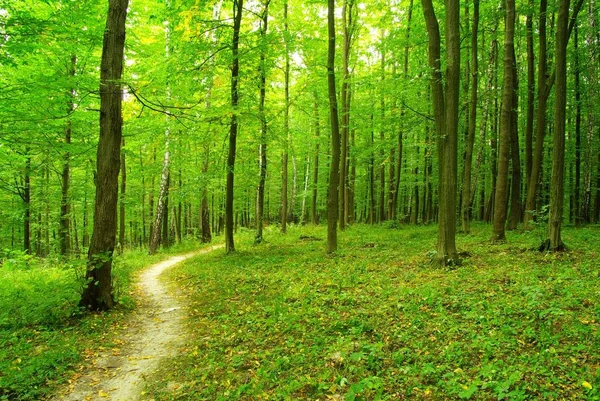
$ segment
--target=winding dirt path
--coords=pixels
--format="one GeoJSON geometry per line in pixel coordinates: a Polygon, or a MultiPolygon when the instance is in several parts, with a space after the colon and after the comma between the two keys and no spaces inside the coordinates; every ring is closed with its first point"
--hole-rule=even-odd
{"type": "Polygon", "coordinates": [[[159,277],[164,271],[191,257],[212,251],[221,246],[214,246],[204,250],[173,257],[147,268],[140,274],[139,291],[141,298],[140,306],[133,314],[121,339],[123,343],[119,349],[104,350],[84,368],[61,394],[53,398],[53,401],[93,401],[97,400],[108,401],[134,401],[139,399],[147,376],[156,369],[161,359],[175,357],[178,353],[184,337],[183,323],[184,313],[182,306],[177,299],[170,295],[159,277]]]}

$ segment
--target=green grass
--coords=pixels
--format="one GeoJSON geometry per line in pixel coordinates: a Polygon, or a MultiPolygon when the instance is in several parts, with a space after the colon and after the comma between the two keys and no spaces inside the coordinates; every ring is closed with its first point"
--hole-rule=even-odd
{"type": "Polygon", "coordinates": [[[66,263],[55,259],[36,259],[27,255],[9,254],[0,265],[0,400],[38,400],[49,394],[60,384],[66,381],[73,370],[82,365],[102,347],[113,347],[125,318],[135,305],[130,295],[132,280],[139,269],[164,258],[169,254],[181,252],[198,247],[198,243],[187,243],[150,257],[144,251],[130,251],[117,258],[113,271],[115,292],[121,305],[112,312],[104,314],[84,314],[77,306],[82,288],[85,260],[72,260],[66,263]]]}
{"type": "Polygon", "coordinates": [[[565,229],[563,237],[573,251],[565,254],[543,254],[530,250],[540,243],[537,233],[509,233],[507,244],[489,245],[490,226],[476,225],[471,235],[458,235],[458,247],[472,255],[460,266],[442,270],[428,262],[436,239],[436,227],[373,228],[359,225],[341,234],[340,252],[335,258],[324,255],[325,241],[300,239],[301,235],[325,239],[325,228],[299,227],[282,236],[273,228],[266,232],[267,243],[254,247],[250,231],[236,237],[238,252],[227,256],[222,249],[189,261],[169,272],[174,283],[190,297],[189,340],[181,357],[169,361],[150,381],[147,397],[159,400],[299,400],[496,399],[517,400],[600,399],[600,293],[600,228],[565,229]]]}

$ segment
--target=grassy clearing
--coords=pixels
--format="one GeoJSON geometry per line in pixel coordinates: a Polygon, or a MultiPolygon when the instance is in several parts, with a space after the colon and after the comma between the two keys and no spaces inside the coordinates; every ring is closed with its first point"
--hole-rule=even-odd
{"type": "Polygon", "coordinates": [[[325,241],[325,228],[295,228],[283,237],[273,228],[266,233],[267,243],[253,247],[251,233],[242,233],[237,240],[238,253],[226,256],[221,249],[189,261],[169,273],[179,289],[190,296],[190,340],[182,357],[171,361],[152,379],[147,397],[159,400],[294,400],[499,399],[600,399],[600,309],[599,228],[565,229],[564,238],[574,251],[560,255],[542,254],[530,250],[541,242],[536,233],[510,233],[508,244],[489,246],[490,227],[481,225],[474,228],[474,234],[458,236],[459,248],[472,254],[459,268],[441,269],[430,265],[428,252],[434,248],[436,227],[418,227],[391,229],[356,226],[341,235],[341,253],[336,257],[324,256],[325,241]]]}
{"type": "Polygon", "coordinates": [[[0,266],[0,400],[40,400],[58,385],[67,380],[69,372],[86,363],[86,359],[93,357],[100,349],[114,347],[127,314],[135,306],[131,297],[132,280],[139,269],[165,258],[169,254],[182,252],[198,247],[198,243],[189,243],[171,249],[166,253],[149,256],[143,251],[130,251],[117,258],[114,270],[115,288],[121,306],[108,314],[84,314],[77,306],[82,288],[85,260],[73,260],[66,263],[55,259],[36,259],[27,255],[7,254],[0,266]]]}

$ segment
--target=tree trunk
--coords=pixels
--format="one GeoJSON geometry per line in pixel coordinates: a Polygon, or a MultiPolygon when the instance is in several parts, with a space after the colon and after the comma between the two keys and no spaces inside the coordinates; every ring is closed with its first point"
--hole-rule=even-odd
{"type": "Polygon", "coordinates": [[[115,305],[112,286],[111,275],[112,261],[116,238],[118,187],[118,176],[120,165],[120,150],[122,135],[122,89],[120,84],[123,68],[125,32],[125,24],[128,4],[128,0],[109,0],[109,8],[104,36],[101,63],[100,106],[100,136],[97,151],[96,195],[93,232],[89,250],[86,276],[87,284],[83,292],[80,305],[92,310],[109,310],[115,305]]]}
{"type": "Polygon", "coordinates": [[[516,64],[516,56],[513,52],[513,80],[513,95],[511,115],[511,121],[510,144],[511,148],[510,153],[512,168],[511,188],[510,209],[510,215],[508,221],[507,230],[516,230],[521,219],[522,214],[521,195],[521,165],[518,128],[518,72],[516,64]]]}
{"type": "Polygon", "coordinates": [[[237,112],[239,95],[238,91],[239,69],[239,39],[243,5],[243,0],[234,0],[233,5],[234,22],[232,40],[232,62],[231,85],[231,104],[233,112],[231,114],[228,155],[227,164],[226,198],[225,203],[225,230],[226,252],[230,253],[235,251],[234,236],[234,175],[238,127],[237,112]]]}
{"type": "Polygon", "coordinates": [[[126,222],[125,215],[125,207],[126,185],[126,165],[125,154],[123,148],[125,145],[125,141],[123,137],[121,146],[120,163],[121,181],[120,185],[119,208],[119,242],[118,253],[121,254],[125,246],[125,226],[126,222]]]}
{"type": "Polygon", "coordinates": [[[285,99],[284,116],[284,127],[285,145],[282,160],[282,190],[281,223],[281,232],[285,234],[287,230],[288,210],[288,167],[290,139],[289,120],[289,109],[290,105],[289,90],[290,61],[289,57],[288,38],[288,1],[284,0],[284,14],[285,56],[284,79],[285,83],[284,92],[285,99]]]}
{"type": "Polygon", "coordinates": [[[438,199],[439,197],[437,260],[438,264],[445,265],[458,262],[455,240],[456,222],[457,158],[458,115],[460,84],[460,38],[459,31],[460,9],[458,0],[446,0],[446,89],[443,88],[441,69],[441,45],[439,25],[431,0],[422,0],[423,10],[427,27],[429,47],[428,58],[431,71],[431,83],[436,131],[439,164],[438,169],[438,199]]]}
{"type": "Polygon", "coordinates": [[[337,240],[337,230],[338,208],[339,204],[338,197],[340,154],[340,132],[338,114],[335,71],[335,0],[328,0],[328,57],[327,62],[329,103],[331,127],[331,157],[329,188],[327,203],[327,220],[328,224],[327,247],[327,253],[335,253],[338,247],[337,240]]]}
{"type": "Polygon", "coordinates": [[[575,105],[576,109],[575,126],[575,166],[574,211],[574,218],[575,226],[578,227],[581,225],[581,100],[580,77],[579,46],[579,37],[577,25],[575,25],[574,44],[574,60],[575,64],[574,68],[575,82],[575,105]]]}
{"type": "Polygon", "coordinates": [[[312,200],[311,215],[312,224],[318,224],[318,213],[317,206],[318,186],[319,164],[319,148],[320,126],[318,105],[316,92],[315,95],[314,109],[315,127],[315,151],[313,177],[312,200]]]}
{"type": "Polygon", "coordinates": [[[378,222],[382,222],[386,220],[385,195],[386,195],[385,186],[385,148],[384,144],[385,142],[385,128],[386,124],[385,120],[386,116],[385,101],[385,69],[386,65],[385,38],[382,34],[381,45],[381,79],[380,110],[381,114],[380,141],[381,141],[380,148],[379,183],[379,191],[378,222]]]}
{"type": "Polygon", "coordinates": [[[339,201],[340,201],[339,216],[340,229],[344,230],[348,222],[348,172],[347,165],[349,133],[350,115],[350,99],[349,82],[350,78],[349,65],[349,61],[352,38],[353,20],[353,12],[354,0],[345,0],[342,11],[343,21],[343,36],[344,40],[343,44],[342,63],[343,63],[342,70],[343,77],[340,98],[341,96],[341,143],[340,170],[339,201]]]}
{"type": "Polygon", "coordinates": [[[531,173],[530,178],[527,184],[527,193],[525,209],[524,222],[525,228],[530,228],[530,223],[534,216],[536,209],[536,202],[537,188],[540,180],[543,157],[543,149],[546,127],[546,117],[547,99],[549,91],[547,80],[547,38],[546,34],[547,8],[547,0],[540,0],[540,17],[538,30],[539,44],[538,71],[538,99],[536,119],[536,126],[535,147],[532,160],[531,173]]]}
{"type": "Polygon", "coordinates": [[[256,228],[255,243],[260,244],[263,240],[263,223],[265,190],[265,186],[267,171],[267,132],[268,128],[265,113],[266,83],[266,58],[267,46],[266,37],[268,26],[268,9],[270,0],[265,1],[261,19],[260,35],[261,37],[261,47],[259,71],[259,80],[260,84],[259,93],[259,117],[261,125],[261,132],[259,148],[259,182],[257,188],[256,217],[256,228]]]}
{"type": "Polygon", "coordinates": [[[549,250],[553,252],[565,250],[561,237],[561,229],[563,214],[564,190],[565,139],[565,135],[567,84],[567,49],[570,0],[560,0],[556,31],[555,54],[556,87],[555,92],[554,123],[554,135],[552,161],[551,191],[549,225],[549,250]]]}
{"type": "Polygon", "coordinates": [[[469,105],[469,118],[468,131],[465,146],[465,153],[462,196],[462,210],[461,214],[462,220],[462,230],[466,233],[470,233],[470,226],[472,210],[472,202],[471,185],[473,150],[474,146],[477,118],[478,88],[478,49],[477,45],[479,20],[479,0],[474,0],[473,25],[471,35],[471,83],[469,105]]]}
{"type": "MultiPolygon", "coordinates": [[[[69,147],[71,143],[72,126],[70,116],[73,112],[74,108],[73,102],[74,90],[72,87],[67,94],[68,101],[67,104],[67,113],[68,117],[65,130],[65,146],[67,149],[63,156],[63,165],[61,185],[61,204],[60,217],[59,240],[59,251],[61,255],[66,256],[70,253],[70,240],[69,236],[70,226],[70,201],[69,197],[70,183],[70,154],[69,147]]],[[[68,74],[71,79],[75,74],[77,57],[72,54],[68,74]]]]}
{"type": "Polygon", "coordinates": [[[24,176],[24,180],[22,196],[24,207],[23,241],[23,248],[25,253],[31,254],[31,184],[31,162],[30,149],[28,145],[26,149],[26,158],[24,176]]]}
{"type": "Polygon", "coordinates": [[[534,7],[533,0],[529,0],[528,9],[526,19],[527,61],[527,103],[525,139],[525,162],[526,170],[525,183],[529,183],[531,176],[533,152],[533,139],[534,119],[535,97],[535,64],[533,33],[533,19],[532,15],[534,7]]]}
{"type": "Polygon", "coordinates": [[[496,183],[496,188],[494,209],[492,241],[500,241],[505,240],[505,227],[507,214],[509,158],[511,141],[512,117],[512,112],[514,96],[514,51],[515,7],[515,0],[506,0],[505,5],[506,9],[504,49],[504,77],[503,92],[500,121],[500,133],[498,159],[498,173],[496,183]]]}

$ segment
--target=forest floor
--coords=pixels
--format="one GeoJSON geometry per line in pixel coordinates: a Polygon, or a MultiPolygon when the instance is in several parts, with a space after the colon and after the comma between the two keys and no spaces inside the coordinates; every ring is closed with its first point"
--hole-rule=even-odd
{"type": "Polygon", "coordinates": [[[67,385],[54,400],[75,401],[107,400],[118,401],[133,401],[142,397],[146,378],[151,375],[163,359],[177,357],[184,337],[183,324],[184,313],[181,302],[177,298],[169,293],[159,276],[168,269],[190,258],[218,249],[218,245],[204,250],[173,257],[149,267],[141,272],[136,295],[138,306],[125,325],[125,329],[120,333],[117,347],[102,350],[81,367],[81,371],[77,372],[67,385]]]}
{"type": "Polygon", "coordinates": [[[431,263],[437,230],[435,226],[356,225],[340,233],[339,252],[334,256],[325,255],[326,227],[292,227],[282,236],[276,226],[265,230],[265,244],[253,245],[253,231],[241,229],[236,238],[236,254],[214,252],[185,262],[166,273],[167,278],[187,300],[186,336],[180,357],[167,360],[147,382],[146,399],[159,401],[184,400],[341,400],[350,401],[416,399],[537,400],[600,399],[600,227],[564,228],[563,238],[572,251],[559,254],[541,253],[536,250],[544,236],[545,225],[531,232],[509,231],[507,243],[490,245],[491,226],[476,223],[471,234],[458,234],[457,246],[466,253],[462,265],[443,269],[431,263]]]}

